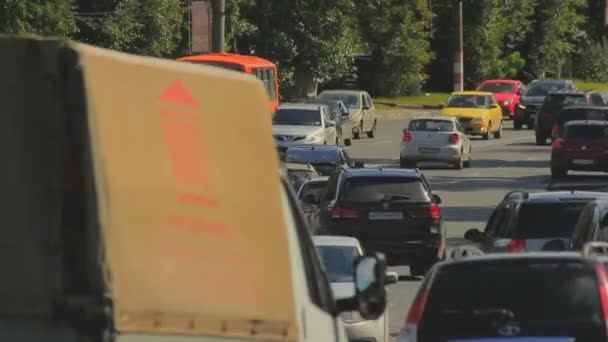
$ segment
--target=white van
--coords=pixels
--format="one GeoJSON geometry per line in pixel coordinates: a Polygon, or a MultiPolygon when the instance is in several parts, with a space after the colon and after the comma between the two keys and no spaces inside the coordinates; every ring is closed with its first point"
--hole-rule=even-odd
{"type": "Polygon", "coordinates": [[[261,82],[239,73],[169,61],[133,56],[73,43],[42,39],[4,36],[0,37],[1,99],[0,150],[6,161],[0,169],[2,233],[0,271],[5,275],[0,285],[0,339],[10,341],[276,341],[347,341],[338,313],[360,309],[362,317],[373,318],[383,313],[386,302],[383,260],[373,256],[362,257],[356,266],[357,296],[335,302],[293,195],[279,169],[266,108],[267,99],[261,82]],[[253,166],[243,173],[241,165],[253,166]],[[256,144],[241,143],[256,138],[256,144]]]}

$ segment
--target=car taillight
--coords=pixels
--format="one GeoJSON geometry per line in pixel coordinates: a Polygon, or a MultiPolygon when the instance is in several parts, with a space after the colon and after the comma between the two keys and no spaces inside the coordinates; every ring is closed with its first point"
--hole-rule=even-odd
{"type": "Polygon", "coordinates": [[[596,269],[598,281],[598,287],[600,303],[602,307],[603,316],[605,324],[608,324],[608,274],[605,268],[600,264],[596,264],[596,269]]]}
{"type": "Polygon", "coordinates": [[[424,311],[428,296],[428,290],[424,289],[417,295],[408,313],[404,326],[401,330],[397,339],[397,341],[402,342],[413,342],[417,341],[418,327],[422,319],[424,311]]]}
{"type": "Polygon", "coordinates": [[[419,207],[413,208],[408,210],[408,214],[413,218],[432,218],[436,219],[440,217],[441,215],[440,209],[438,205],[434,203],[429,203],[431,204],[427,207],[419,207]]]}
{"type": "Polygon", "coordinates": [[[449,139],[449,143],[452,144],[457,144],[459,141],[459,135],[455,133],[451,134],[450,133],[449,139]]]}
{"type": "Polygon", "coordinates": [[[402,137],[402,141],[405,142],[410,142],[412,140],[412,136],[410,132],[404,132],[402,137]]]}
{"type": "Polygon", "coordinates": [[[434,203],[431,203],[430,206],[430,217],[433,218],[439,218],[441,214],[440,209],[438,205],[434,203]]]}
{"type": "Polygon", "coordinates": [[[557,150],[563,149],[564,147],[564,142],[561,138],[557,138],[553,141],[552,145],[552,149],[557,150]]]}
{"type": "Polygon", "coordinates": [[[346,208],[338,204],[335,204],[335,205],[331,207],[330,212],[331,217],[334,218],[358,218],[360,217],[360,213],[359,211],[354,209],[346,208]]]}
{"type": "Polygon", "coordinates": [[[511,253],[525,252],[526,248],[526,241],[523,239],[513,239],[508,242],[508,243],[506,247],[508,252],[511,253]]]}

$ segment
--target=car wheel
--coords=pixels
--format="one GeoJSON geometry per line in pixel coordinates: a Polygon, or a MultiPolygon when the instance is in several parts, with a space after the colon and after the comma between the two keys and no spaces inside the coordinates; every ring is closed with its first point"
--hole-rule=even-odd
{"type": "Polygon", "coordinates": [[[375,119],[371,130],[367,132],[368,139],[369,138],[373,138],[375,137],[375,133],[377,124],[377,122],[375,119]]]}
{"type": "Polygon", "coordinates": [[[485,140],[489,140],[490,138],[490,134],[492,126],[492,123],[490,122],[488,127],[487,129],[487,133],[482,135],[482,139],[485,140]]]}
{"type": "Polygon", "coordinates": [[[363,131],[363,125],[361,122],[357,128],[353,130],[353,139],[356,140],[360,139],[361,135],[361,134],[363,131]]]}
{"type": "Polygon", "coordinates": [[[352,142],[350,138],[345,138],[344,140],[344,144],[347,146],[351,146],[352,144],[352,142]]]}
{"type": "Polygon", "coordinates": [[[527,126],[528,130],[534,130],[535,128],[535,124],[533,120],[529,120],[529,123],[528,121],[527,126]]]}
{"type": "Polygon", "coordinates": [[[464,165],[462,153],[461,154],[457,161],[455,162],[454,163],[454,169],[459,170],[463,169],[464,165]]]}
{"type": "Polygon", "coordinates": [[[472,157],[470,151],[469,153],[469,158],[465,161],[463,162],[463,166],[466,168],[470,168],[472,163],[472,157]]]}
{"type": "Polygon", "coordinates": [[[514,119],[514,121],[513,125],[515,130],[520,130],[522,128],[522,124],[518,119],[514,119]]]}
{"type": "Polygon", "coordinates": [[[546,145],[546,142],[547,138],[542,136],[537,135],[535,136],[536,144],[536,145],[543,146],[541,145],[546,145]]]}
{"type": "Polygon", "coordinates": [[[567,176],[568,170],[559,168],[551,167],[551,174],[552,178],[562,178],[567,176]]]}
{"type": "Polygon", "coordinates": [[[497,132],[494,133],[494,138],[499,139],[502,137],[502,123],[501,123],[497,132]]]}

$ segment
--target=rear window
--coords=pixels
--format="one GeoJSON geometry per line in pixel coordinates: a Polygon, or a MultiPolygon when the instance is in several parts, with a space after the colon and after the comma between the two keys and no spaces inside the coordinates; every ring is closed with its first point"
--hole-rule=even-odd
{"type": "Polygon", "coordinates": [[[562,124],[569,121],[580,120],[591,120],[608,121],[608,110],[597,109],[583,108],[572,108],[561,110],[558,121],[562,124]]]}
{"type": "Polygon", "coordinates": [[[321,262],[322,266],[326,273],[330,282],[354,282],[354,263],[358,255],[357,249],[353,246],[315,246],[321,262]]]}
{"type": "Polygon", "coordinates": [[[545,106],[550,107],[561,107],[570,106],[583,105],[587,104],[587,98],[583,95],[566,95],[562,94],[558,95],[554,94],[548,96],[545,100],[545,106]]]}
{"type": "Polygon", "coordinates": [[[327,183],[328,182],[308,182],[304,184],[303,184],[299,194],[298,199],[303,200],[307,195],[312,194],[318,199],[319,198],[321,193],[325,190],[327,183]]]}
{"type": "Polygon", "coordinates": [[[387,195],[396,196],[394,199],[408,201],[427,201],[429,200],[425,189],[421,181],[415,178],[399,177],[359,177],[348,179],[342,191],[341,199],[346,202],[378,202],[383,200],[387,195]]]}
{"type": "Polygon", "coordinates": [[[589,336],[595,333],[605,334],[598,295],[595,273],[592,265],[578,261],[550,259],[528,259],[506,260],[502,259],[489,262],[472,262],[447,265],[440,269],[433,280],[423,318],[420,332],[426,336],[441,336],[451,338],[497,336],[497,326],[506,321],[518,322],[520,327],[530,336],[589,336]]]}
{"type": "Polygon", "coordinates": [[[409,125],[409,131],[429,131],[444,132],[448,132],[453,131],[453,123],[449,121],[443,120],[428,120],[412,120],[409,125]]]}
{"type": "Polygon", "coordinates": [[[516,213],[513,224],[513,232],[503,237],[528,239],[541,238],[566,238],[571,236],[573,232],[579,217],[586,203],[582,201],[580,202],[542,203],[524,203],[516,213]]]}
{"type": "Polygon", "coordinates": [[[570,125],[565,128],[565,137],[573,139],[585,139],[589,140],[598,139],[603,139],[608,137],[608,126],[588,125],[570,125]]]}

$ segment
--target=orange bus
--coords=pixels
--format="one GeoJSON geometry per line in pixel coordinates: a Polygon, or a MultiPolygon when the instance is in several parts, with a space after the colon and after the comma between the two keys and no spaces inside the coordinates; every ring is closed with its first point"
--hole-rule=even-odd
{"type": "Polygon", "coordinates": [[[222,53],[212,53],[181,57],[176,60],[209,65],[220,67],[231,70],[238,71],[253,75],[263,82],[269,98],[269,110],[274,113],[279,102],[279,93],[277,68],[275,64],[265,59],[256,56],[222,53]]]}

